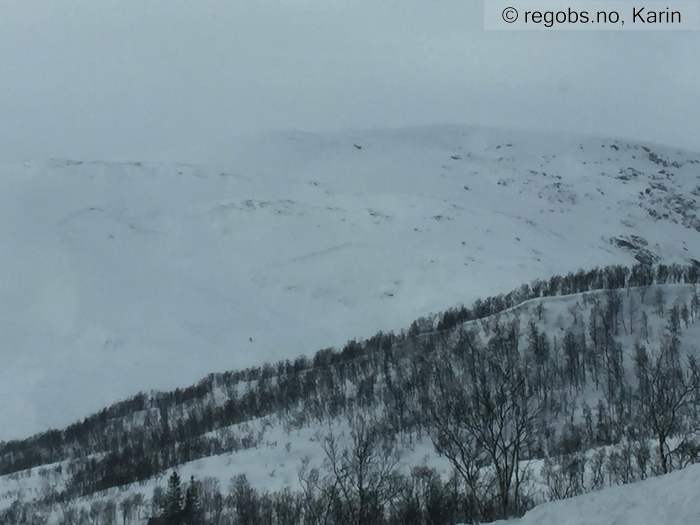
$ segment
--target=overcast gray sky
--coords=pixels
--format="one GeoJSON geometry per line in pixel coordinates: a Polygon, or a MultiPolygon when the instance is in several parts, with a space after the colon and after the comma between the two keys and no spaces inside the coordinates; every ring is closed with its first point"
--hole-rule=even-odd
{"type": "Polygon", "coordinates": [[[467,0],[0,0],[0,158],[11,159],[58,157],[101,159],[156,159],[195,160],[226,157],[226,142],[236,135],[264,130],[293,128],[311,130],[386,127],[433,123],[459,123],[570,130],[650,140],[700,150],[700,32],[618,33],[496,33],[483,31],[481,1],[467,0]]]}

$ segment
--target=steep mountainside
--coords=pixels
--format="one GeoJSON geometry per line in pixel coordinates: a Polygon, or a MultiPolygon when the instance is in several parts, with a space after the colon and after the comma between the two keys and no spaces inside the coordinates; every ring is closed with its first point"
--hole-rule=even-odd
{"type": "Polygon", "coordinates": [[[65,424],[142,389],[168,389],[191,383],[208,373],[255,365],[262,361],[290,358],[382,330],[399,330],[420,316],[518,286],[521,282],[602,264],[700,261],[700,225],[696,214],[700,192],[700,155],[667,148],[618,140],[456,127],[438,127],[319,135],[288,133],[232,144],[230,161],[225,167],[61,160],[0,166],[0,242],[7,248],[0,262],[0,326],[3,337],[3,362],[0,368],[0,439],[17,438],[65,424]]]}

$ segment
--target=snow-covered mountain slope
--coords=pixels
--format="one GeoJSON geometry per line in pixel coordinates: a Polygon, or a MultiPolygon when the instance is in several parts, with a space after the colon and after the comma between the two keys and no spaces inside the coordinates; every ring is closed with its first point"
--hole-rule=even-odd
{"type": "Polygon", "coordinates": [[[648,260],[679,261],[700,260],[700,226],[695,212],[700,188],[700,155],[616,140],[456,127],[435,127],[326,135],[287,133],[232,144],[231,161],[225,166],[55,161],[0,166],[0,332],[2,336],[0,439],[17,437],[66,423],[141,389],[164,389],[190,383],[205,374],[310,352],[382,330],[401,329],[418,316],[512,288],[533,278],[604,264],[648,260]]]}
{"type": "Polygon", "coordinates": [[[539,505],[525,515],[522,519],[505,522],[509,525],[655,525],[659,524],[672,525],[690,525],[700,523],[700,500],[697,496],[697,488],[700,483],[700,465],[692,465],[680,471],[623,486],[617,486],[565,500],[539,505]]]}
{"type": "MultiPolygon", "coordinates": [[[[233,378],[209,377],[208,388],[181,393],[169,406],[154,399],[146,411],[136,406],[120,418],[111,410],[92,421],[91,429],[72,428],[63,438],[57,436],[45,443],[34,442],[32,459],[47,453],[47,442],[60,454],[49,461],[31,463],[32,467],[0,476],[0,513],[19,501],[35,505],[52,518],[48,523],[59,523],[60,509],[47,503],[61,492],[74,507],[87,509],[96,502],[121,502],[139,493],[147,501],[163,482],[163,470],[125,483],[107,482],[106,471],[115,464],[99,462],[114,452],[132,450],[121,457],[124,464],[166,453],[171,445],[164,438],[154,451],[146,436],[157,436],[163,419],[167,419],[175,437],[188,428],[190,435],[183,435],[177,448],[201,451],[189,456],[197,459],[164,464],[178,470],[184,479],[208,480],[221,487],[228,487],[231,477],[244,474],[254,489],[264,492],[299,489],[299,471],[305,459],[320,469],[324,463],[323,439],[332,428],[340,443],[348,443],[350,431],[345,415],[329,416],[327,420],[313,415],[315,399],[329,400],[335,396],[333,389],[310,391],[291,408],[265,411],[263,399],[288,399],[287,395],[275,393],[276,387],[290,381],[270,368],[273,375],[264,381],[271,390],[266,394],[259,392],[254,396],[260,400],[259,416],[231,425],[205,427],[204,415],[217,420],[215,409],[231,398],[241,398],[261,387],[262,379],[233,383],[233,378]],[[228,443],[223,449],[207,448],[200,436],[228,443]],[[203,416],[198,425],[180,425],[184,419],[197,413],[203,416]],[[106,483],[99,486],[94,479],[103,477],[106,483]]],[[[607,316],[607,302],[618,299],[615,343],[619,345],[624,372],[620,377],[634,389],[635,342],[643,342],[654,353],[667,337],[672,309],[691,305],[688,321],[679,321],[679,347],[684,355],[698,356],[700,336],[696,284],[669,284],[644,287],[594,290],[583,293],[530,299],[492,315],[464,323],[448,331],[423,333],[398,344],[392,352],[396,360],[388,362],[368,348],[361,357],[318,368],[343,370],[342,406],[354,407],[365,415],[389,415],[396,410],[386,377],[390,377],[408,406],[417,398],[406,386],[419,383],[409,370],[418,362],[417,375],[424,375],[420,362],[426,359],[454,363],[459,340],[465,332],[473,333],[477,347],[491,348],[497,333],[503,333],[503,327],[514,327],[522,354],[530,353],[532,326],[550,339],[553,359],[563,365],[568,333],[588,339],[578,351],[590,356],[595,352],[592,340],[607,316]],[[431,351],[420,345],[432,337],[446,345],[447,353],[431,351]],[[369,384],[372,394],[363,399],[363,385],[369,384]]],[[[602,362],[595,373],[589,368],[587,384],[572,388],[553,375],[548,381],[558,385],[550,395],[557,403],[548,420],[550,444],[534,448],[556,454],[554,444],[567,437],[562,423],[582,424],[585,417],[584,402],[591,408],[606,398],[607,380],[602,362]]],[[[452,472],[448,460],[437,453],[429,436],[408,430],[397,441],[400,473],[408,474],[415,467],[431,467],[447,480],[452,472]]],[[[534,503],[542,503],[550,498],[544,478],[542,457],[532,457],[523,462],[532,483],[527,492],[534,503]]],[[[0,451],[1,468],[5,469],[12,455],[18,458],[24,448],[19,443],[0,451]]],[[[602,446],[584,438],[584,447],[608,449],[608,458],[617,445],[602,446]]],[[[341,384],[318,377],[303,384],[341,384]]],[[[589,471],[581,485],[586,490],[594,490],[589,471]]],[[[611,469],[604,484],[620,483],[611,469]]]]}

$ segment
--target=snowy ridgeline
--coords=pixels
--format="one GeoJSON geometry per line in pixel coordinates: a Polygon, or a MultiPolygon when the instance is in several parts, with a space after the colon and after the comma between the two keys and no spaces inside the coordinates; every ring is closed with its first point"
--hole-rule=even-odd
{"type": "Polygon", "coordinates": [[[518,286],[522,282],[597,265],[700,260],[697,202],[700,187],[698,154],[620,140],[460,127],[434,127],[324,135],[286,133],[231,145],[231,161],[221,166],[94,162],[66,160],[0,166],[0,244],[13,250],[0,260],[0,330],[3,335],[3,365],[0,369],[0,439],[16,438],[67,424],[139,390],[176,388],[211,373],[297,356],[381,330],[399,330],[420,316],[518,286]]]}
{"type": "MultiPolygon", "coordinates": [[[[269,492],[300,489],[300,471],[318,468],[320,478],[328,474],[328,438],[332,433],[340,448],[353,445],[348,419],[359,417],[381,423],[382,441],[390,443],[397,456],[396,472],[409,476],[432,470],[437,479],[450,480],[453,467],[443,453],[436,452],[430,421],[416,421],[416,410],[430,411],[421,403],[421,396],[434,394],[433,385],[450,379],[439,372],[447,367],[459,384],[471,383],[468,352],[492,354],[515,349],[542,412],[519,465],[529,478],[522,490],[527,506],[641,479],[661,473],[653,434],[643,434],[645,423],[638,420],[643,408],[635,402],[639,381],[635,366],[639,343],[646,347],[652,359],[676,337],[683,364],[687,355],[697,355],[700,344],[699,308],[696,284],[669,284],[532,299],[485,318],[467,322],[441,332],[430,331],[399,339],[375,340],[348,347],[334,361],[321,351],[303,374],[299,386],[294,386],[293,373],[272,367],[267,371],[212,381],[209,388],[181,394],[171,403],[137,410],[119,419],[105,418],[89,434],[80,453],[89,457],[76,460],[74,449],[64,460],[0,477],[0,508],[8,508],[18,501],[35,502],[32,508],[59,523],[64,509],[49,502],[60,492],[73,502],[66,507],[106,512],[105,502],[129,502],[138,494],[144,497],[138,513],[152,516],[151,496],[167,482],[163,476],[175,465],[184,480],[194,476],[206,493],[228,493],[231,477],[244,475],[254,490],[269,492]],[[220,408],[212,417],[225,418],[232,399],[238,399],[235,409],[245,415],[242,422],[201,433],[209,409],[220,408]],[[161,473],[144,477],[139,483],[118,484],[119,475],[134,475],[145,464],[161,473]],[[631,449],[648,451],[647,463],[624,464],[633,455],[631,449]],[[150,447],[145,436],[161,433],[165,424],[171,440],[161,435],[150,447]],[[114,452],[117,442],[123,452],[114,452]]],[[[680,467],[693,460],[692,455],[670,457],[671,469],[680,467]]],[[[481,467],[484,484],[495,476],[491,467],[481,467]]],[[[681,434],[672,436],[671,447],[686,438],[681,434]]],[[[8,464],[8,454],[2,457],[4,469],[8,464]]]]}

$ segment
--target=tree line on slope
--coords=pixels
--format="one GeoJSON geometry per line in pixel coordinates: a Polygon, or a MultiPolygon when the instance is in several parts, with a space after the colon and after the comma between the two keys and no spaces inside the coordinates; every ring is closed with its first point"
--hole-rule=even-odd
{"type": "MultiPolygon", "coordinates": [[[[223,490],[216,478],[193,479],[184,487],[176,471],[169,476],[166,491],[157,486],[148,502],[137,492],[124,498],[117,504],[113,497],[94,500],[89,506],[68,502],[60,507],[58,521],[60,525],[117,525],[120,513],[122,524],[141,523],[150,516],[149,525],[254,525],[262,523],[273,525],[311,524],[365,525],[480,523],[522,512],[533,504],[531,470],[508,455],[489,457],[495,450],[507,451],[511,444],[525,445],[532,437],[535,411],[518,414],[511,407],[529,404],[527,391],[518,392],[523,380],[515,374],[497,381],[500,386],[494,391],[481,385],[476,399],[452,403],[430,403],[428,420],[437,420],[430,434],[436,446],[444,448],[453,467],[452,474],[446,479],[427,465],[400,470],[396,436],[382,427],[386,423],[357,414],[348,418],[350,439],[342,440],[331,428],[321,441],[324,459],[320,467],[312,466],[307,458],[299,466],[299,490],[260,491],[252,488],[244,475],[233,476],[227,490],[223,490]],[[454,419],[442,412],[462,408],[470,403],[481,405],[480,414],[466,422],[463,414],[454,419]],[[505,401],[503,410],[489,404],[488,397],[500,395],[515,395],[517,401],[505,401]],[[521,424],[496,426],[491,438],[482,432],[496,421],[511,421],[514,416],[521,424]],[[478,439],[485,445],[485,463],[480,464],[478,439]],[[510,461],[512,477],[509,483],[506,475],[510,461]],[[488,423],[472,434],[479,425],[474,419],[488,423]],[[512,486],[502,493],[502,481],[512,486]]],[[[627,443],[611,452],[599,448],[591,457],[591,486],[585,486],[584,457],[577,456],[578,463],[557,469],[548,458],[542,469],[548,499],[560,499],[605,486],[605,476],[625,476],[639,459],[642,441],[634,449],[627,443]]],[[[3,523],[46,523],[50,507],[17,503],[0,516],[3,523]]],[[[635,357],[640,378],[658,374],[672,377],[678,364],[670,354],[664,353],[647,362],[642,354],[635,357]]],[[[440,383],[436,387],[450,397],[456,394],[440,383]]],[[[688,384],[677,387],[666,383],[681,392],[687,391],[688,384]]],[[[640,384],[641,391],[652,387],[650,383],[640,384]]],[[[616,483],[628,483],[631,479],[616,479],[616,483]]],[[[651,470],[639,462],[640,471],[651,470]]],[[[673,401],[680,413],[683,405],[673,401]]]]}
{"type": "MultiPolygon", "coordinates": [[[[700,265],[660,265],[653,267],[639,264],[630,268],[616,265],[552,277],[548,280],[536,280],[509,293],[475,301],[471,308],[463,307],[448,310],[436,318],[422,318],[413,322],[406,334],[380,333],[364,341],[349,341],[340,352],[330,348],[318,351],[311,359],[304,357],[242,370],[210,375],[195,385],[165,393],[148,394],[140,393],[127,400],[117,403],[62,430],[50,430],[26,439],[0,443],[0,475],[19,471],[69,458],[83,457],[116,449],[132,440],[130,434],[140,423],[134,415],[145,415],[145,426],[151,426],[154,419],[167,420],[171,411],[175,416],[171,418],[183,417],[186,406],[208,400],[217,388],[225,390],[230,399],[229,407],[219,407],[203,413],[200,418],[185,423],[178,421],[174,435],[161,435],[157,439],[171,442],[195,431],[207,432],[260,416],[265,408],[270,413],[287,407],[277,405],[270,408],[254,400],[236,399],[235,393],[238,385],[305,373],[311,370],[350,361],[379,348],[405,345],[407,339],[437,330],[443,332],[452,330],[465,322],[492,316],[530,299],[590,291],[675,283],[696,284],[700,273],[700,265]]],[[[292,405],[299,398],[293,397],[292,405]]]]}
{"type": "MultiPolygon", "coordinates": [[[[430,436],[437,450],[451,461],[462,457],[462,463],[454,464],[462,489],[473,494],[486,482],[477,476],[488,465],[494,465],[496,475],[488,482],[499,495],[499,516],[521,512],[524,502],[519,490],[521,473],[515,466],[520,458],[554,458],[590,447],[623,442],[636,424],[639,413],[654,414],[643,403],[660,399],[660,385],[683,385],[679,371],[684,372],[687,385],[694,385],[693,366],[681,366],[680,359],[665,357],[659,362],[658,355],[680,356],[678,333],[699,315],[697,293],[686,303],[666,307],[662,296],[654,296],[656,315],[668,316],[667,326],[652,359],[639,350],[639,371],[637,385],[626,378],[619,332],[634,333],[641,342],[650,338],[643,305],[630,303],[624,312],[621,291],[610,290],[601,302],[598,298],[582,299],[590,312],[586,321],[580,311],[572,313],[572,321],[560,338],[542,332],[534,321],[527,324],[527,348],[519,348],[519,323],[491,318],[482,328],[484,335],[463,328],[404,338],[399,346],[391,335],[349,345],[350,360],[335,359],[336,353],[321,353],[314,367],[295,373],[294,367],[262,368],[253,385],[240,397],[251,412],[278,410],[281,418],[299,426],[365,412],[379,405],[386,409],[383,434],[410,441],[422,433],[430,436]],[[502,414],[529,414],[520,430],[503,427],[502,435],[518,437],[515,441],[488,445],[480,436],[488,427],[513,419],[502,414]],[[574,422],[576,398],[588,387],[600,394],[594,422],[591,409],[584,406],[582,422],[574,422]],[[674,362],[673,374],[660,373],[653,367],[674,362]],[[490,418],[458,418],[466,414],[484,414],[490,418]],[[455,448],[460,442],[465,450],[479,452],[471,456],[455,448]],[[563,430],[556,428],[560,420],[572,420],[563,430]],[[346,386],[349,382],[356,386],[351,393],[346,386]]],[[[66,490],[45,497],[46,504],[59,504],[79,495],[147,478],[170,467],[205,455],[255,446],[263,437],[222,431],[219,436],[201,438],[199,422],[211,407],[202,402],[177,415],[168,410],[139,429],[143,442],[127,442],[104,457],[79,460],[63,466],[70,479],[66,490]],[[173,438],[178,447],[168,447],[173,438]]],[[[687,411],[698,398],[694,387],[680,397],[686,401],[661,437],[678,436],[679,429],[695,416],[687,411]]],[[[659,445],[661,464],[665,454],[672,463],[679,454],[692,454],[692,446],[665,452],[665,445],[659,445]]],[[[473,513],[495,515],[473,503],[473,513]]],[[[534,310],[535,318],[542,317],[541,301],[534,310]]],[[[552,480],[561,471],[553,468],[552,480]]],[[[229,401],[239,395],[232,391],[229,401]]]]}

